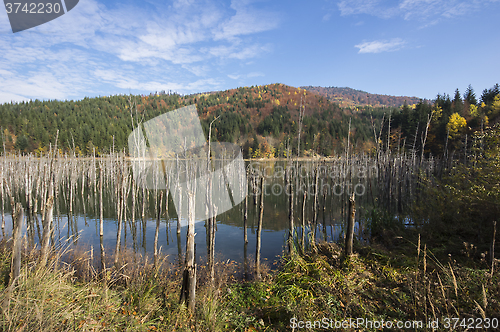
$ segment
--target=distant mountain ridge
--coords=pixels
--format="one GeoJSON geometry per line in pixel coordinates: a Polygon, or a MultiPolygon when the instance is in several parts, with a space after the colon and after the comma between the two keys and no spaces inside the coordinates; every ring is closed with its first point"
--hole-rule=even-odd
{"type": "Polygon", "coordinates": [[[368,93],[367,92],[346,87],[331,87],[309,86],[302,86],[302,88],[312,92],[315,92],[325,97],[329,100],[338,104],[342,107],[372,106],[375,107],[401,107],[405,102],[410,105],[419,103],[422,99],[417,97],[401,96],[394,96],[368,93]]]}

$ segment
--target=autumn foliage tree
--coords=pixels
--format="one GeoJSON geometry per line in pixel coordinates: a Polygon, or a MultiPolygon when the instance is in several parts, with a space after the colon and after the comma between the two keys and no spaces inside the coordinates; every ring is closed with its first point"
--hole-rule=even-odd
{"type": "Polygon", "coordinates": [[[464,117],[457,113],[453,113],[450,117],[446,128],[447,128],[449,138],[454,139],[458,137],[466,127],[467,123],[464,117]]]}

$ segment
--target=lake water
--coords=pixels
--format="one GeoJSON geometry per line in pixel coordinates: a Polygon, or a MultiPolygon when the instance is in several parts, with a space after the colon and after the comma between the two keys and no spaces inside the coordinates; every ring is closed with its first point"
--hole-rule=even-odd
{"type": "MultiPolygon", "coordinates": [[[[252,190],[252,178],[261,175],[265,175],[265,191],[261,254],[261,261],[275,262],[283,252],[288,231],[289,215],[289,197],[283,175],[287,164],[283,161],[247,162],[249,188],[248,195],[248,255],[255,258],[257,224],[259,215],[258,204],[254,204],[259,194],[252,190]]],[[[335,173],[333,166],[318,174],[318,187],[323,189],[318,196],[317,215],[317,238],[329,241],[338,241],[342,239],[347,212],[346,208],[347,192],[341,188],[347,188],[356,192],[356,219],[355,234],[363,241],[366,228],[365,221],[376,195],[374,182],[376,175],[355,171],[347,182],[342,174],[335,173]]],[[[68,212],[67,193],[60,193],[58,209],[54,209],[54,239],[60,242],[70,238],[73,245],[88,249],[92,246],[97,258],[100,243],[99,232],[99,205],[92,189],[84,188],[75,190],[73,212],[71,217],[68,212]]],[[[245,200],[232,209],[217,216],[217,227],[215,243],[215,258],[225,261],[230,260],[244,262],[244,239],[243,220],[245,200]]],[[[156,219],[154,199],[150,199],[144,220],[140,216],[138,203],[136,203],[135,224],[131,220],[131,204],[130,197],[127,203],[128,210],[120,243],[137,253],[153,255],[154,247],[154,239],[156,227],[156,219]]],[[[311,171],[313,162],[301,162],[297,164],[295,176],[292,180],[295,198],[294,221],[296,226],[301,226],[304,191],[308,191],[305,207],[305,221],[314,220],[314,186],[316,179],[311,171]],[[297,182],[298,176],[301,182],[297,182]]],[[[185,253],[187,227],[183,227],[179,238],[176,232],[177,217],[174,203],[169,195],[168,214],[164,211],[160,219],[158,244],[162,254],[167,254],[170,260],[175,261],[181,253],[185,253]]],[[[117,218],[113,200],[109,191],[104,198],[104,231],[103,242],[107,256],[112,255],[117,241],[117,218]]],[[[195,225],[195,236],[197,259],[205,262],[206,252],[206,229],[204,221],[198,221],[195,225]]],[[[32,234],[32,241],[37,244],[41,230],[40,214],[37,222],[31,224],[32,229],[27,232],[25,223],[23,234],[32,234]]],[[[12,223],[10,215],[6,213],[6,237],[10,234],[12,223]]]]}

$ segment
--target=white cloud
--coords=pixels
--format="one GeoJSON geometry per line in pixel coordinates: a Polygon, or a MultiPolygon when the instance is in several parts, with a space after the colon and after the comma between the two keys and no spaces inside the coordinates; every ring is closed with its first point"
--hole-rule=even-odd
{"type": "Polygon", "coordinates": [[[385,40],[381,40],[368,42],[364,42],[354,46],[359,49],[359,53],[376,53],[396,51],[402,48],[407,43],[400,38],[396,38],[389,41],[385,40]]]}

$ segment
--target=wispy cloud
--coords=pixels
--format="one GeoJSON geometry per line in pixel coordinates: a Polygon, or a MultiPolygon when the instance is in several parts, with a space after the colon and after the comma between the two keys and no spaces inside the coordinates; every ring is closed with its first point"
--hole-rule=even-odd
{"type": "Polygon", "coordinates": [[[383,0],[341,0],[336,4],[342,16],[360,14],[366,14],[382,18],[401,17],[408,20],[412,19],[427,20],[434,20],[440,17],[448,18],[465,15],[470,12],[483,8],[489,4],[499,0],[401,0],[397,1],[383,0]]]}
{"type": "Polygon", "coordinates": [[[238,74],[232,74],[226,75],[230,78],[234,80],[249,78],[260,77],[264,77],[265,75],[264,73],[260,72],[251,72],[249,73],[244,75],[238,74]]]}
{"type": "Polygon", "coordinates": [[[279,15],[247,0],[233,0],[230,6],[211,0],[176,0],[172,3],[151,0],[137,5],[120,3],[107,6],[94,0],[82,1],[71,11],[57,19],[32,29],[16,34],[9,33],[8,19],[4,11],[0,11],[0,69],[0,104],[11,100],[40,99],[71,99],[101,92],[103,88],[120,93],[116,89],[130,89],[142,91],[173,90],[182,93],[213,90],[222,85],[222,79],[227,77],[222,68],[227,63],[237,63],[258,57],[272,50],[272,45],[259,43],[252,35],[277,28],[280,21],[279,15]],[[216,75],[211,79],[206,79],[211,73],[216,75]]]}
{"type": "Polygon", "coordinates": [[[359,53],[376,53],[396,51],[404,47],[406,43],[405,41],[399,38],[396,38],[388,41],[386,40],[381,40],[368,42],[364,42],[354,46],[359,49],[359,53]]]}

